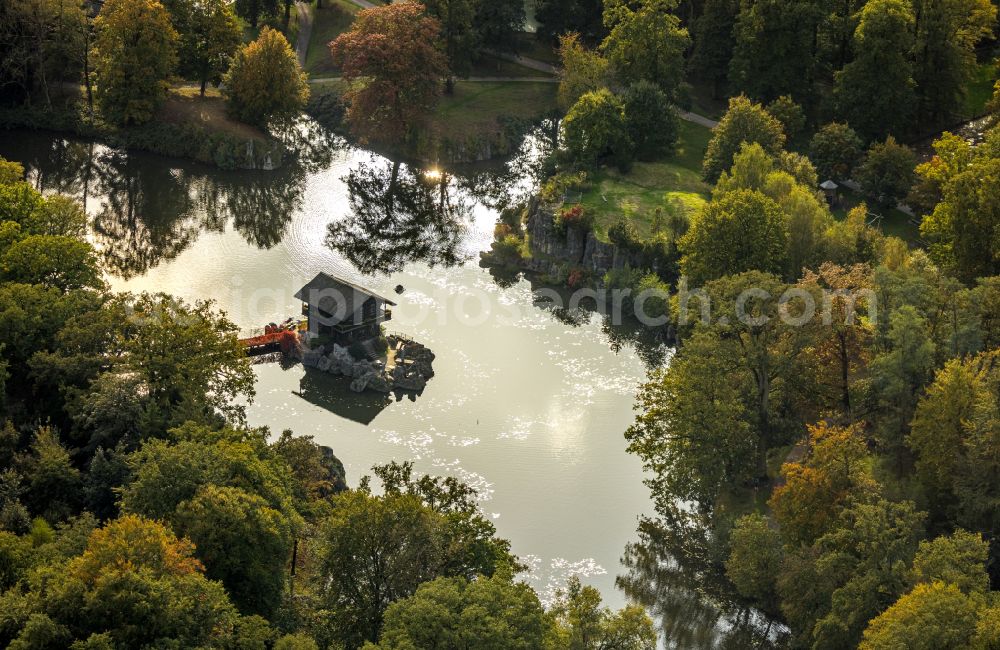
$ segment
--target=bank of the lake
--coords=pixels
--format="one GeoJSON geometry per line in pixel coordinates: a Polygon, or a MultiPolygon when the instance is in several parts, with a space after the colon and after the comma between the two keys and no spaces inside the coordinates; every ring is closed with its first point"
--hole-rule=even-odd
{"type": "Polygon", "coordinates": [[[227,115],[224,101],[215,88],[202,97],[194,87],[179,87],[172,90],[152,121],[144,125],[118,126],[105,122],[96,111],[93,115],[77,92],[70,91],[66,96],[58,96],[51,107],[36,106],[0,107],[0,132],[24,129],[54,132],[98,141],[109,147],[147,152],[205,163],[229,170],[274,170],[282,165],[289,152],[283,143],[271,135],[249,125],[233,120],[227,115]]]}

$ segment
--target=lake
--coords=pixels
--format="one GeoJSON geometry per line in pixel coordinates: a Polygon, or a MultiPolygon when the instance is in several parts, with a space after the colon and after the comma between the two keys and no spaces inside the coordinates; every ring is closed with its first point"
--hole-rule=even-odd
{"type": "Polygon", "coordinates": [[[301,305],[292,295],[320,270],[394,297],[398,304],[386,329],[409,335],[436,352],[435,376],[416,398],[351,394],[345,380],[279,363],[256,364],[257,394],[248,411],[249,424],[312,435],[344,461],[351,486],[376,463],[412,460],[418,472],[458,476],[479,490],[482,509],[530,568],[529,580],[545,598],[572,573],[601,589],[607,603],[620,608],[625,597],[614,587],[625,545],[635,539],[638,517],[652,512],[639,461],[626,453],[623,433],[633,419],[633,397],[651,362],[663,353],[592,313],[555,311],[537,300],[527,280],[498,280],[478,265],[478,252],[488,249],[499,209],[531,185],[518,166],[455,173],[408,168],[333,140],[326,156],[274,172],[228,172],[163,157],[125,152],[42,133],[6,132],[0,142],[0,155],[24,163],[37,188],[79,196],[92,219],[91,240],[100,252],[115,291],[165,291],[188,301],[211,299],[246,331],[301,313],[301,305]]]}

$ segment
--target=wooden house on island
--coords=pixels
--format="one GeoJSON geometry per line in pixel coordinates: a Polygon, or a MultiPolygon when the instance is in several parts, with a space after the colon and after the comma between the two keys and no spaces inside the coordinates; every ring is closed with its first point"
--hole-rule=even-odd
{"type": "Polygon", "coordinates": [[[382,323],[391,319],[391,309],[396,303],[378,294],[345,280],[321,272],[294,295],[303,302],[303,313],[308,319],[309,336],[329,338],[332,342],[345,346],[380,336],[382,323]]]}

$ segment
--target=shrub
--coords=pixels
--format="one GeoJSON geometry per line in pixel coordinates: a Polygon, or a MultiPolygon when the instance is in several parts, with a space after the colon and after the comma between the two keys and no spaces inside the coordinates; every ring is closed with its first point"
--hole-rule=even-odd
{"type": "Polygon", "coordinates": [[[569,173],[561,172],[548,179],[542,186],[540,193],[542,200],[549,203],[560,201],[568,190],[580,187],[586,182],[587,176],[585,172],[569,173]]]}
{"type": "Polygon", "coordinates": [[[574,205],[573,207],[563,210],[556,215],[555,220],[555,226],[565,229],[571,227],[575,227],[583,229],[589,229],[592,221],[591,217],[581,205],[574,205]]]}
{"type": "Polygon", "coordinates": [[[520,263],[522,259],[522,241],[514,235],[508,235],[503,238],[496,241],[492,244],[492,255],[495,261],[501,264],[505,264],[512,265],[520,263]]]}
{"type": "Polygon", "coordinates": [[[505,223],[496,223],[494,230],[494,240],[501,240],[509,236],[514,234],[511,226],[505,223]]]}
{"type": "Polygon", "coordinates": [[[299,347],[299,338],[297,332],[286,330],[279,335],[279,346],[282,354],[287,356],[299,347]]]}
{"type": "Polygon", "coordinates": [[[609,228],[608,233],[609,241],[621,249],[632,252],[639,250],[642,244],[633,224],[625,218],[621,218],[609,228]]]}

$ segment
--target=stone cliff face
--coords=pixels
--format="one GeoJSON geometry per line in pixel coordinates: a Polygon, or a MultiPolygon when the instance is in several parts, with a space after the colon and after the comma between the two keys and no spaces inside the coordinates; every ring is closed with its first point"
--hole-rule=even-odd
{"type": "Polygon", "coordinates": [[[563,266],[579,267],[595,275],[602,275],[610,270],[636,264],[633,256],[612,244],[599,241],[591,230],[573,226],[562,229],[555,225],[554,210],[544,205],[536,196],[528,204],[528,217],[525,225],[533,257],[525,261],[527,269],[534,272],[553,275],[563,266]]]}

